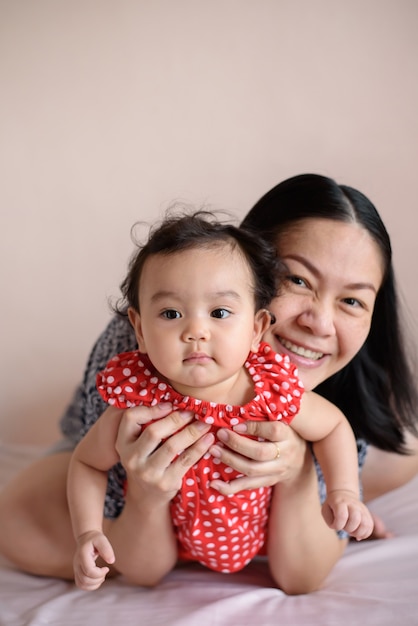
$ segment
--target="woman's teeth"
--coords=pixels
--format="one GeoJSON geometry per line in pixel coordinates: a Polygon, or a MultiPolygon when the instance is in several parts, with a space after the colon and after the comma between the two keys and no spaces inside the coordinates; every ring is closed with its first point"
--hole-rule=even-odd
{"type": "Polygon", "coordinates": [[[323,353],[313,351],[302,347],[292,343],[284,339],[278,338],[284,347],[293,353],[306,358],[314,360],[317,360],[323,357],[323,353]]]}

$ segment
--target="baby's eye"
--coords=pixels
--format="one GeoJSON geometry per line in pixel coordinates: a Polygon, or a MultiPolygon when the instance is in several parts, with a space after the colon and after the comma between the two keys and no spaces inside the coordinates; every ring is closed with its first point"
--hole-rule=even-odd
{"type": "Polygon", "coordinates": [[[176,319],[181,317],[181,315],[177,310],[171,309],[167,309],[161,313],[162,317],[169,320],[176,319]]]}
{"type": "Polygon", "coordinates": [[[223,308],[220,308],[213,310],[211,314],[212,317],[220,319],[223,319],[229,316],[231,313],[227,310],[223,308]]]}

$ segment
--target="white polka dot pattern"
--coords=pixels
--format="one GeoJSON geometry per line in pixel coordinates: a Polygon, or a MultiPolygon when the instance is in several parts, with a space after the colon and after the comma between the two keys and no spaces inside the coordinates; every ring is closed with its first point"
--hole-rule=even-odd
{"type": "MultiPolygon", "coordinates": [[[[214,478],[229,482],[241,475],[207,453],[184,477],[182,488],[172,501],[171,512],[178,542],[180,558],[195,560],[214,570],[227,573],[238,571],[250,562],[264,544],[267,525],[271,488],[248,490],[229,496],[223,496],[209,485],[214,478]]],[[[121,408],[127,408],[141,404],[151,406],[163,401],[172,403],[176,409],[194,411],[197,418],[212,425],[214,430],[220,427],[229,427],[246,420],[283,420],[286,424],[290,422],[299,409],[303,387],[297,376],[297,370],[287,356],[276,354],[267,343],[261,343],[258,354],[250,353],[245,365],[254,381],[255,397],[245,406],[222,405],[182,396],[166,383],[160,380],[147,356],[137,351],[120,354],[112,359],[104,371],[97,375],[97,388],[104,399],[111,405],[121,408]]]]}

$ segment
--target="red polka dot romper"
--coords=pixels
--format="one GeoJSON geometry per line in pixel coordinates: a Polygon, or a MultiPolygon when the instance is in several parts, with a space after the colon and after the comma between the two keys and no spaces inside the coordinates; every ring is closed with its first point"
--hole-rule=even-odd
{"type": "MultiPolygon", "coordinates": [[[[214,570],[226,573],[238,571],[250,562],[264,544],[272,488],[249,489],[230,496],[223,496],[209,485],[214,478],[229,481],[242,475],[207,453],[203,458],[188,471],[184,477],[182,487],[171,502],[171,514],[179,548],[179,558],[197,561],[214,570]]],[[[172,402],[174,409],[194,411],[196,418],[212,425],[214,431],[221,427],[230,427],[247,420],[281,420],[288,424],[299,410],[303,387],[297,376],[297,370],[288,357],[275,353],[267,343],[261,343],[258,353],[250,353],[245,365],[254,382],[255,396],[246,406],[222,405],[182,396],[169,385],[161,380],[146,355],[136,351],[119,354],[110,361],[105,369],[97,375],[97,389],[108,404],[121,408],[127,408],[139,405],[152,406],[160,402],[172,402]]]]}

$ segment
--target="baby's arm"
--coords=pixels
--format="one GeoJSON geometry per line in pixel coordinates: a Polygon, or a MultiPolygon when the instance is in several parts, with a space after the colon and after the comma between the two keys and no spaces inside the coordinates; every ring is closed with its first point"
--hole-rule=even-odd
{"type": "Polygon", "coordinates": [[[327,489],[327,497],[322,509],[323,516],[327,524],[335,530],[344,530],[358,540],[364,539],[370,535],[373,529],[373,519],[367,508],[360,500],[359,487],[357,446],[353,432],[349,423],[339,409],[323,398],[313,392],[308,392],[303,396],[300,413],[293,420],[291,426],[305,439],[314,443],[314,451],[323,472],[327,489]]]}
{"type": "Polygon", "coordinates": [[[68,500],[74,536],[76,540],[76,550],[74,558],[74,573],[76,585],[85,590],[93,590],[99,588],[110,568],[96,566],[96,561],[99,557],[109,564],[115,563],[115,556],[111,545],[103,532],[103,507],[107,482],[107,471],[119,460],[115,447],[115,443],[122,411],[109,408],[105,412],[80,442],[73,453],[69,468],[67,490],[68,500]]]}

